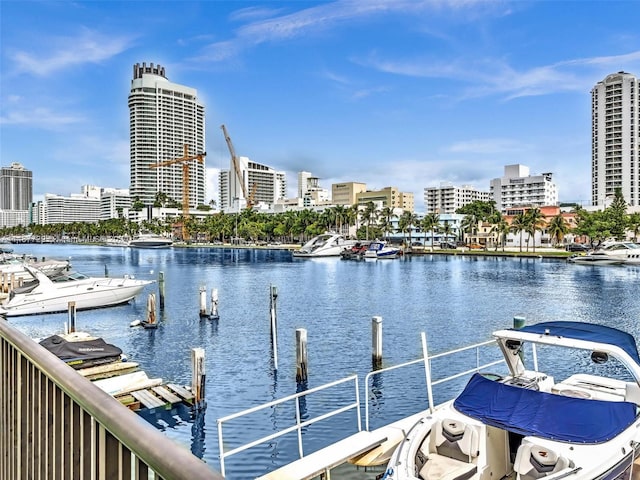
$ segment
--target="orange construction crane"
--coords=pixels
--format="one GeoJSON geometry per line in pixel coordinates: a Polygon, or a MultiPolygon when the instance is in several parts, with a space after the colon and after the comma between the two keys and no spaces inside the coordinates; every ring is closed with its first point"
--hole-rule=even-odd
{"type": "Polygon", "coordinates": [[[189,155],[189,144],[184,144],[184,156],[182,157],[153,164],[150,165],[150,168],[157,168],[181,163],[183,172],[182,181],[183,185],[182,198],[182,215],[183,217],[182,232],[183,241],[187,241],[189,236],[186,223],[189,217],[189,161],[196,160],[201,163],[203,163],[206,152],[194,155],[189,155]]]}
{"type": "Polygon", "coordinates": [[[243,196],[246,201],[246,207],[250,209],[253,207],[256,189],[257,189],[257,183],[253,183],[251,193],[248,194],[244,179],[241,171],[236,153],[230,137],[224,124],[221,125],[221,126],[229,151],[231,155],[232,161],[236,175],[241,186],[243,196]]]}

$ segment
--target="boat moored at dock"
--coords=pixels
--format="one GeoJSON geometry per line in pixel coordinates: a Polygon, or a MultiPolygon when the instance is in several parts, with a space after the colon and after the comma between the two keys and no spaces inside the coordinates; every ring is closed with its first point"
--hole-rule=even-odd
{"type": "Polygon", "coordinates": [[[295,251],[291,254],[295,257],[309,258],[316,257],[339,257],[344,250],[351,248],[357,241],[346,239],[343,235],[332,233],[326,233],[314,237],[306,243],[298,250],[295,251]]]}

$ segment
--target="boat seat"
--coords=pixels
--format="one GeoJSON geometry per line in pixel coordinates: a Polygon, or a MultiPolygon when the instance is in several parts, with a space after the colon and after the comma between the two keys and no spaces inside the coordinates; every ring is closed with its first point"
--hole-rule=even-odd
{"type": "Polygon", "coordinates": [[[517,473],[516,480],[532,480],[542,478],[572,466],[572,463],[566,458],[559,455],[548,448],[528,443],[521,445],[518,449],[514,465],[514,471],[517,473]]]}
{"type": "Polygon", "coordinates": [[[464,480],[473,476],[477,471],[477,466],[474,462],[478,455],[478,433],[476,429],[458,420],[446,419],[435,423],[430,434],[429,445],[429,452],[425,463],[419,473],[422,480],[464,480]]]}

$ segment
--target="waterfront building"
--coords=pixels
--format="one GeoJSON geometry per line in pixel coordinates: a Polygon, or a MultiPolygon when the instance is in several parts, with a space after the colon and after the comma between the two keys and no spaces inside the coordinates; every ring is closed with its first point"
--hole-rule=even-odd
{"type": "Polygon", "coordinates": [[[312,176],[311,172],[302,171],[298,172],[297,198],[303,198],[307,190],[308,186],[308,179],[312,176]]]}
{"type": "Polygon", "coordinates": [[[239,156],[237,160],[240,177],[232,164],[228,170],[221,170],[219,176],[220,194],[219,203],[221,211],[238,211],[250,204],[260,209],[272,208],[277,201],[286,198],[287,185],[285,172],[277,171],[271,167],[251,161],[248,157],[239,156]]]}
{"type": "Polygon", "coordinates": [[[319,178],[311,176],[306,177],[306,186],[302,195],[303,205],[307,207],[314,205],[330,204],[329,191],[321,187],[319,183],[319,178]]]}
{"type": "Polygon", "coordinates": [[[592,157],[591,161],[592,177],[591,205],[605,206],[607,200],[614,196],[616,188],[620,188],[623,196],[629,206],[640,206],[640,90],[640,83],[635,75],[623,71],[609,75],[595,85],[591,92],[592,101],[592,157]]]}
{"type": "Polygon", "coordinates": [[[363,205],[372,202],[381,208],[388,207],[402,209],[400,210],[414,212],[414,198],[413,193],[400,192],[397,187],[386,187],[380,190],[374,191],[367,190],[356,194],[356,204],[363,205]]]}
{"type": "Polygon", "coordinates": [[[86,193],[72,194],[67,197],[55,194],[45,194],[43,205],[43,214],[41,220],[41,224],[67,224],[76,222],[97,223],[100,215],[100,197],[91,196],[86,193]]]}
{"type": "Polygon", "coordinates": [[[332,184],[331,193],[332,202],[336,205],[351,206],[357,204],[357,195],[362,192],[365,192],[367,187],[365,183],[353,182],[340,183],[332,184]]]}
{"type": "MultiPolygon", "coordinates": [[[[138,199],[146,205],[153,204],[157,192],[161,192],[180,203],[183,197],[183,162],[177,162],[171,165],[154,168],[151,165],[184,157],[184,144],[189,146],[188,156],[205,153],[205,108],[199,101],[196,89],[170,82],[166,76],[165,68],[159,65],[142,63],[134,65],[128,104],[130,115],[130,194],[133,199],[138,199]]],[[[205,203],[205,163],[192,160],[188,162],[188,172],[189,206],[194,208],[205,203]]]]}
{"type": "Polygon", "coordinates": [[[504,166],[504,177],[492,179],[490,183],[490,199],[494,201],[497,210],[503,212],[510,208],[521,206],[531,207],[554,206],[558,205],[558,190],[552,179],[552,173],[543,173],[539,175],[530,175],[529,167],[518,164],[504,166]]]}
{"type": "Polygon", "coordinates": [[[460,208],[475,201],[489,202],[490,198],[490,194],[486,191],[481,191],[469,185],[464,185],[460,187],[454,185],[448,182],[444,182],[438,187],[428,187],[424,189],[425,213],[453,214],[460,208]]]}
{"type": "Polygon", "coordinates": [[[126,209],[130,208],[132,204],[128,189],[106,188],[102,190],[100,197],[100,219],[103,220],[123,217],[126,209]]]}
{"type": "Polygon", "coordinates": [[[19,163],[15,162],[9,166],[0,168],[0,227],[26,226],[30,223],[30,209],[33,201],[32,178],[32,172],[19,163]]]}

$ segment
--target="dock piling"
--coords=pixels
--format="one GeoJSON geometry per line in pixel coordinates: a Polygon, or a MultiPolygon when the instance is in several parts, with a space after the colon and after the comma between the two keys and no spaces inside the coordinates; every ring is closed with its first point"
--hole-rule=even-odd
{"type": "Polygon", "coordinates": [[[71,301],[69,302],[68,303],[68,314],[69,324],[68,333],[73,333],[77,330],[75,330],[76,318],[76,305],[75,301],[71,301]]]}
{"type": "Polygon", "coordinates": [[[277,286],[271,284],[270,289],[270,320],[271,332],[272,348],[274,363],[274,367],[276,371],[278,369],[277,338],[277,312],[276,303],[278,294],[277,291],[277,286]]]}
{"type": "Polygon", "coordinates": [[[306,382],[308,378],[308,369],[307,346],[307,330],[301,328],[296,330],[296,382],[306,382]]]}
{"type": "Polygon", "coordinates": [[[206,296],[206,287],[202,286],[199,290],[199,297],[200,301],[199,314],[200,318],[208,317],[207,313],[206,296]]]}
{"type": "Polygon", "coordinates": [[[159,297],[159,304],[160,310],[164,310],[165,286],[164,272],[160,271],[158,275],[159,297]]]}
{"type": "Polygon", "coordinates": [[[382,316],[373,316],[372,319],[372,364],[374,370],[380,369],[382,364],[382,316]]]}
{"type": "Polygon", "coordinates": [[[156,319],[156,298],[155,294],[151,293],[148,297],[147,306],[147,320],[141,323],[145,329],[150,328],[157,328],[156,319]]]}
{"type": "Polygon", "coordinates": [[[215,287],[211,291],[211,308],[209,318],[213,320],[218,320],[219,318],[218,307],[218,291],[215,287]]]}
{"type": "Polygon", "coordinates": [[[205,366],[205,353],[203,348],[192,348],[191,352],[192,372],[192,383],[191,387],[194,394],[194,408],[197,410],[201,410],[205,405],[204,398],[205,400],[205,381],[206,377],[205,366]]]}
{"type": "Polygon", "coordinates": [[[104,275],[106,278],[109,277],[109,273],[108,266],[106,263],[104,266],[104,275]]]}

